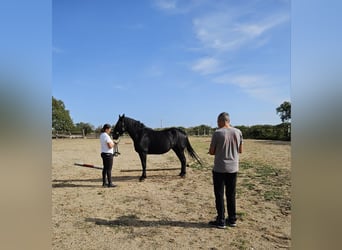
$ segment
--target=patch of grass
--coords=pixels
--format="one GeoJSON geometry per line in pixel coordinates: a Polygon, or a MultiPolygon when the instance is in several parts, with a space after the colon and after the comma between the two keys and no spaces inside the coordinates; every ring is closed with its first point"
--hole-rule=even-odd
{"type": "Polygon", "coordinates": [[[280,170],[278,169],[273,168],[272,166],[267,165],[263,165],[261,166],[257,166],[256,169],[256,177],[259,177],[261,181],[260,182],[261,184],[270,185],[274,185],[274,184],[278,185],[281,184],[277,181],[279,181],[280,170]]]}
{"type": "Polygon", "coordinates": [[[236,238],[232,241],[231,246],[237,249],[243,250],[248,249],[247,242],[248,244],[247,240],[243,239],[245,238],[237,237],[239,238],[236,238]]]}
{"type": "Polygon", "coordinates": [[[275,169],[272,167],[267,165],[263,165],[261,166],[257,166],[256,169],[256,173],[259,175],[257,176],[266,177],[271,176],[275,174],[275,169]]]}
{"type": "Polygon", "coordinates": [[[282,199],[283,196],[283,192],[280,190],[274,189],[269,190],[265,191],[264,195],[263,195],[265,200],[267,201],[276,200],[282,199]]]}
{"type": "Polygon", "coordinates": [[[245,187],[249,190],[254,190],[255,188],[255,184],[250,182],[246,179],[244,179],[243,183],[241,185],[245,187]]]}
{"type": "Polygon", "coordinates": [[[188,167],[195,169],[200,170],[207,168],[207,165],[205,164],[202,165],[196,162],[192,162],[194,163],[188,164],[188,167]]]}
{"type": "MultiPolygon", "coordinates": [[[[282,204],[286,204],[286,211],[288,211],[290,206],[288,204],[290,200],[289,194],[290,180],[290,176],[289,172],[274,167],[270,165],[260,164],[252,164],[248,162],[242,162],[241,167],[241,171],[243,175],[242,183],[240,185],[242,189],[248,190],[247,192],[255,190],[256,191],[260,191],[256,193],[261,196],[265,201],[276,201],[278,206],[283,207],[282,204]]],[[[247,191],[240,190],[241,194],[242,193],[247,191]]]]}
{"type": "Polygon", "coordinates": [[[247,214],[246,212],[237,211],[236,214],[236,215],[238,219],[239,220],[243,221],[247,214]]]}
{"type": "Polygon", "coordinates": [[[245,170],[248,169],[253,168],[253,165],[251,163],[247,162],[240,162],[239,166],[241,170],[245,170]]]}

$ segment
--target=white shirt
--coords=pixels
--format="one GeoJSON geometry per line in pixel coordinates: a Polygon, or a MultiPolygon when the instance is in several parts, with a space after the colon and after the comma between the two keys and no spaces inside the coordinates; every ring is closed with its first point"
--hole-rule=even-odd
{"type": "Polygon", "coordinates": [[[112,153],[113,155],[113,148],[109,148],[107,143],[113,142],[109,135],[105,132],[104,132],[102,133],[101,133],[100,137],[101,149],[101,153],[112,153]]]}

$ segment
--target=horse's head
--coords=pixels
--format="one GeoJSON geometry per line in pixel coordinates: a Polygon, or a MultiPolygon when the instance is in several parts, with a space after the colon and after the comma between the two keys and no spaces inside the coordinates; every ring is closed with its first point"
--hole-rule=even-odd
{"type": "Polygon", "coordinates": [[[114,140],[117,140],[119,137],[120,136],[125,132],[125,117],[124,113],[121,117],[119,114],[119,118],[115,126],[113,131],[112,132],[112,136],[114,140]]]}

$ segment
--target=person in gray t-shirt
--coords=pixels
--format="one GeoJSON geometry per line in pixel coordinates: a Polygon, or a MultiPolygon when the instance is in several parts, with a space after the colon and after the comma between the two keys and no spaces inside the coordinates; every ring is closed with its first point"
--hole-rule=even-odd
{"type": "Polygon", "coordinates": [[[240,130],[231,126],[229,114],[225,112],[218,115],[217,123],[219,128],[215,131],[212,137],[208,154],[215,155],[214,166],[212,171],[215,197],[215,202],[217,213],[216,221],[210,221],[209,224],[220,228],[226,228],[226,221],[229,226],[236,227],[236,201],[235,201],[237,173],[239,169],[239,153],[242,153],[242,147],[243,137],[240,130]],[[227,220],[225,220],[224,195],[224,188],[225,190],[228,214],[227,220]]]}

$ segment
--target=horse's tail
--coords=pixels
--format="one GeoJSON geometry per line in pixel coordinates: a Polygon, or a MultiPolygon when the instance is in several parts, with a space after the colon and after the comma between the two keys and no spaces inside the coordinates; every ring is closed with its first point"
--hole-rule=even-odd
{"type": "Polygon", "coordinates": [[[188,138],[187,136],[186,138],[186,147],[187,151],[192,158],[197,160],[197,162],[201,165],[203,165],[202,161],[192,147],[188,138]]]}

